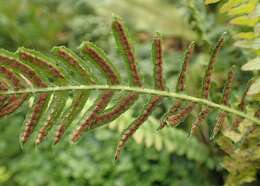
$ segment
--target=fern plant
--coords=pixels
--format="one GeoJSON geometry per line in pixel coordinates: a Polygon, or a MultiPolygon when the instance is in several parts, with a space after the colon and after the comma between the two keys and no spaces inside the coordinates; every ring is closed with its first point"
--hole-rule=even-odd
{"type": "Polygon", "coordinates": [[[260,59],[259,55],[260,50],[259,45],[259,35],[260,37],[259,28],[259,24],[260,18],[259,13],[260,5],[258,0],[226,0],[228,1],[220,0],[205,0],[205,4],[213,4],[219,2],[224,2],[220,7],[220,12],[228,14],[230,20],[230,24],[234,25],[238,28],[233,34],[236,41],[234,45],[238,47],[244,48],[250,51],[250,60],[241,68],[244,70],[259,70],[260,59]]]}
{"type": "Polygon", "coordinates": [[[260,125],[258,110],[254,117],[250,113],[246,113],[242,107],[236,109],[229,106],[229,99],[232,89],[232,83],[234,74],[232,68],[228,74],[226,85],[223,96],[223,100],[220,104],[213,102],[209,99],[209,94],[211,86],[214,65],[217,61],[217,57],[224,42],[224,34],[221,36],[212,52],[209,64],[206,70],[202,88],[202,92],[200,97],[193,96],[184,94],[185,88],[185,78],[195,45],[195,42],[189,45],[176,88],[176,92],[171,92],[167,90],[163,76],[163,63],[162,36],[158,33],[154,36],[152,47],[152,51],[154,82],[154,89],[144,87],[138,67],[135,55],[127,29],[120,18],[114,17],[112,24],[112,28],[118,49],[128,70],[129,85],[122,85],[118,69],[113,64],[103,50],[99,48],[89,41],[83,42],[79,48],[82,57],[65,47],[53,47],[51,56],[30,49],[20,48],[14,53],[2,49],[0,52],[0,69],[1,73],[0,86],[1,90],[0,95],[1,102],[0,109],[0,116],[3,117],[15,112],[24,102],[32,103],[24,122],[24,130],[21,136],[21,142],[26,143],[39,125],[39,130],[34,143],[39,144],[48,136],[49,132],[54,126],[57,127],[54,141],[54,145],[60,142],[67,130],[74,121],[80,120],[79,127],[75,129],[72,135],[72,142],[77,142],[84,133],[88,131],[105,125],[116,119],[128,110],[129,110],[142,94],[147,94],[150,98],[139,115],[122,134],[121,138],[116,149],[115,159],[118,160],[122,150],[130,138],[134,135],[136,131],[148,118],[163,99],[165,97],[175,98],[176,100],[172,106],[162,119],[159,129],[169,126],[176,126],[188,116],[196,107],[200,106],[200,111],[197,118],[192,127],[191,134],[194,134],[202,122],[212,110],[219,110],[219,115],[212,135],[213,139],[224,127],[224,121],[228,114],[232,114],[235,118],[239,118],[238,125],[244,119],[260,125]],[[80,118],[90,94],[94,91],[98,91],[98,95],[96,99],[82,118],[80,118]],[[118,91],[125,92],[114,105],[108,106],[118,91]],[[92,63],[101,74],[97,75],[90,70],[88,63],[92,63]],[[106,84],[99,84],[101,78],[105,78],[106,84]],[[72,95],[72,100],[67,100],[72,95]]]}

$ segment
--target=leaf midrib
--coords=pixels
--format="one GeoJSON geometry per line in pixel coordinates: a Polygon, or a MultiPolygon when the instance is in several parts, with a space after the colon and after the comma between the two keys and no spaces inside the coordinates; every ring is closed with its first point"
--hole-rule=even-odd
{"type": "Polygon", "coordinates": [[[18,90],[16,90],[0,91],[0,95],[8,95],[17,94],[30,93],[53,92],[60,91],[81,90],[107,90],[124,91],[137,92],[135,93],[145,94],[156,95],[166,97],[168,97],[190,101],[200,104],[206,105],[210,107],[214,108],[239,116],[255,123],[256,124],[260,125],[260,120],[257,118],[240,111],[227,106],[216,103],[205,99],[192,96],[184,94],[166,91],[157,90],[148,88],[133,87],[117,85],[79,85],[77,86],[59,86],[55,87],[37,88],[30,88],[18,90]]]}

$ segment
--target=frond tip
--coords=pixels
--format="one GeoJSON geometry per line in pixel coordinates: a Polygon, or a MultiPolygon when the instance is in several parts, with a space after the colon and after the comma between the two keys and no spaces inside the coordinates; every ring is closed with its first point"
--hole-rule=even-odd
{"type": "Polygon", "coordinates": [[[185,94],[185,88],[186,76],[195,46],[194,42],[190,43],[186,52],[176,87],[176,92],[167,92],[163,71],[163,42],[161,34],[156,34],[152,43],[152,50],[153,77],[154,89],[144,88],[135,53],[127,29],[120,18],[115,17],[112,23],[112,28],[118,51],[122,55],[124,63],[128,71],[129,86],[123,86],[118,69],[102,49],[88,41],[83,42],[79,48],[81,56],[63,46],[54,47],[50,56],[30,49],[20,48],[14,53],[0,49],[0,118],[13,113],[30,99],[32,103],[27,114],[24,124],[24,130],[21,136],[21,142],[26,143],[35,130],[39,128],[35,141],[37,145],[42,143],[47,138],[50,131],[56,127],[54,144],[59,143],[72,123],[80,122],[79,126],[72,132],[72,142],[77,142],[85,132],[105,125],[118,118],[135,104],[141,94],[149,95],[149,101],[144,104],[144,108],[137,117],[122,134],[116,149],[115,159],[118,160],[123,149],[128,141],[144,123],[163,100],[164,97],[175,98],[174,102],[164,115],[159,128],[163,128],[168,124],[173,127],[177,126],[189,116],[197,106],[201,106],[196,121],[192,124],[191,133],[192,135],[203,121],[207,119],[209,113],[214,110],[219,110],[219,115],[213,133],[213,138],[221,131],[222,125],[228,113],[235,115],[234,125],[239,124],[243,119],[247,119],[260,126],[260,108],[256,111],[254,116],[245,113],[246,97],[247,88],[240,101],[239,108],[235,109],[229,106],[229,98],[231,94],[233,77],[233,70],[229,72],[221,104],[212,102],[209,97],[212,80],[213,69],[224,41],[224,35],[221,36],[212,52],[204,78],[201,90],[201,96],[197,97],[185,94]],[[99,93],[90,107],[86,109],[89,96],[93,90],[99,93]],[[90,68],[96,68],[100,72],[98,76],[92,72],[90,68]],[[100,85],[99,79],[106,79],[106,84],[100,85]],[[122,92],[118,99],[113,99],[118,92],[122,92]]]}

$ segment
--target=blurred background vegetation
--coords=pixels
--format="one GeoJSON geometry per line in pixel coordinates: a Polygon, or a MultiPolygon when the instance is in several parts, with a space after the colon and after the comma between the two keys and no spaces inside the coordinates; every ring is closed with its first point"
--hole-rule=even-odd
{"type": "MultiPolygon", "coordinates": [[[[247,61],[258,60],[259,50],[259,23],[234,27],[235,24],[229,23],[234,14],[226,14],[219,11],[227,1],[209,5],[201,0],[182,0],[178,1],[170,0],[67,0],[0,0],[0,47],[14,51],[20,46],[37,49],[41,51],[48,52],[54,45],[66,45],[75,51],[82,41],[87,40],[92,41],[109,53],[115,64],[119,64],[120,59],[117,54],[114,42],[111,36],[110,24],[113,13],[121,16],[127,24],[134,39],[138,58],[144,81],[148,87],[151,81],[152,66],[151,59],[151,41],[155,30],[164,34],[165,77],[170,90],[174,90],[184,51],[190,41],[195,40],[197,44],[196,52],[188,76],[188,93],[198,95],[202,77],[201,69],[206,67],[209,57],[210,48],[222,32],[227,32],[226,42],[217,63],[214,76],[212,100],[216,101],[221,98],[221,92],[228,69],[232,65],[237,65],[236,78],[232,99],[233,103],[237,104],[237,99],[241,94],[248,80],[253,76],[259,77],[259,71],[241,71],[240,69],[247,61]],[[238,40],[239,32],[255,32],[253,37],[246,37],[242,34],[238,40]]],[[[195,116],[189,117],[179,128],[170,128],[157,132],[158,119],[171,104],[171,100],[166,100],[155,113],[137,133],[128,145],[119,162],[114,162],[113,158],[115,147],[122,131],[137,113],[130,111],[107,127],[90,132],[76,145],[70,145],[68,136],[66,141],[54,148],[48,141],[38,148],[32,143],[23,147],[19,143],[19,132],[23,129],[21,125],[26,111],[26,106],[18,112],[7,118],[0,120],[0,185],[7,186],[61,186],[105,185],[126,186],[130,185],[143,186],[199,186],[238,185],[243,184],[255,186],[260,184],[260,151],[253,157],[248,158],[237,156],[235,150],[231,152],[233,142],[239,137],[232,134],[227,134],[218,139],[218,146],[199,135],[187,140],[188,131],[195,116]]],[[[245,144],[238,154],[247,153],[259,145],[260,137],[260,129],[245,139],[244,134],[249,131],[244,128],[238,133],[245,144]]],[[[207,136],[212,128],[217,113],[212,113],[201,131],[207,136]]],[[[136,110],[142,106],[142,100],[135,105],[136,110]]],[[[259,96],[251,96],[249,100],[259,100],[259,96]]],[[[256,7],[251,12],[259,10],[259,3],[256,7]]],[[[253,106],[248,108],[252,110],[253,106]]]]}

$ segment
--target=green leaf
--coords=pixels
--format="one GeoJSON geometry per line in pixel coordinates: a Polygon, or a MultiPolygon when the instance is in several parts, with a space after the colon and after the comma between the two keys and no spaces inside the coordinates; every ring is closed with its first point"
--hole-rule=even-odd
{"type": "Polygon", "coordinates": [[[248,14],[252,12],[253,12],[256,7],[257,3],[257,0],[252,0],[248,2],[249,3],[243,4],[241,5],[231,9],[231,10],[228,11],[228,14],[233,16],[234,15],[248,14]]]}
{"type": "Polygon", "coordinates": [[[257,37],[257,34],[253,32],[239,32],[241,33],[237,33],[234,37],[237,39],[244,39],[248,40],[253,39],[257,37]]]}
{"type": "Polygon", "coordinates": [[[159,151],[162,150],[163,146],[163,144],[162,140],[163,136],[162,136],[157,133],[155,136],[155,141],[153,142],[155,142],[154,146],[155,144],[155,149],[159,151]]]}
{"type": "Polygon", "coordinates": [[[133,137],[135,140],[137,144],[141,144],[144,138],[144,132],[140,130],[138,130],[133,136],[133,137]]]}
{"type": "Polygon", "coordinates": [[[247,71],[260,70],[260,57],[257,57],[249,61],[244,65],[243,65],[241,69],[245,71],[247,71]]]}
{"type": "Polygon", "coordinates": [[[260,50],[260,38],[253,40],[241,40],[234,43],[235,46],[243,48],[258,50],[260,50]]]}
{"type": "Polygon", "coordinates": [[[153,145],[154,141],[154,135],[153,137],[152,133],[147,133],[145,139],[145,146],[149,148],[150,147],[153,145]]]}
{"type": "Polygon", "coordinates": [[[3,183],[8,180],[11,176],[11,175],[6,168],[7,167],[0,167],[0,183],[3,183]]]}
{"type": "Polygon", "coordinates": [[[227,0],[229,1],[222,5],[222,7],[220,8],[220,12],[223,13],[230,11],[229,10],[243,2],[245,1],[243,0],[227,0]]]}
{"type": "Polygon", "coordinates": [[[244,16],[246,15],[242,16],[236,17],[230,20],[230,23],[235,25],[239,25],[251,27],[255,26],[259,21],[260,20],[259,17],[252,18],[248,16],[244,16]]]}
{"type": "Polygon", "coordinates": [[[203,3],[207,4],[211,4],[216,3],[222,0],[205,0],[205,2],[203,3]]]}
{"type": "Polygon", "coordinates": [[[249,89],[248,94],[249,95],[253,95],[260,94],[260,78],[258,78],[251,86],[249,89]]]}

